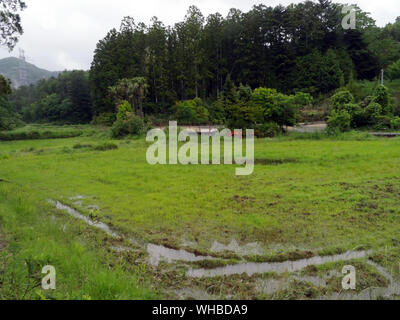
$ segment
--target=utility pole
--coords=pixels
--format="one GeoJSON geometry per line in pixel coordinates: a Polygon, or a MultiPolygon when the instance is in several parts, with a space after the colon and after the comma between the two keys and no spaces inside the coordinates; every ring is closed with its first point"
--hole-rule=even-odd
{"type": "Polygon", "coordinates": [[[384,69],[382,69],[381,72],[381,84],[383,87],[384,83],[384,69]]]}

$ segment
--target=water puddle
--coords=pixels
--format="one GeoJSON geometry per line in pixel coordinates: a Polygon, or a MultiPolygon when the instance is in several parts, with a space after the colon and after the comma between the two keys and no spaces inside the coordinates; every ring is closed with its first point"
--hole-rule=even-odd
{"type": "MultiPolygon", "coordinates": [[[[308,266],[315,265],[322,265],[327,263],[366,258],[370,252],[364,251],[350,251],[342,254],[322,257],[318,256],[312,258],[295,261],[289,261],[277,263],[244,263],[211,269],[190,269],[186,275],[192,278],[198,278],[224,276],[243,274],[251,275],[273,272],[280,274],[287,272],[291,273],[299,271],[308,266]]],[[[321,297],[320,300],[330,300],[334,299],[339,300],[375,300],[381,297],[389,298],[396,295],[400,297],[400,285],[393,276],[382,267],[371,261],[367,262],[376,268],[390,283],[389,288],[370,288],[358,294],[350,293],[341,293],[335,294],[329,297],[321,297]]],[[[215,260],[216,258],[208,256],[199,256],[184,250],[171,249],[164,246],[152,244],[146,244],[146,249],[149,256],[149,263],[154,266],[158,266],[163,261],[170,263],[176,261],[191,262],[195,262],[207,260],[215,260]]],[[[75,218],[83,221],[89,225],[101,230],[110,236],[117,239],[126,238],[121,234],[119,234],[111,229],[107,224],[94,221],[72,208],[58,201],[50,200],[48,201],[59,210],[64,211],[75,218]]],[[[232,251],[241,254],[247,254],[260,250],[260,246],[256,243],[240,246],[234,239],[228,246],[215,242],[212,248],[212,252],[232,251]]],[[[258,283],[258,289],[265,293],[270,294],[288,287],[289,281],[285,282],[281,280],[271,279],[263,280],[258,283]]],[[[211,296],[200,290],[186,288],[176,292],[182,299],[187,298],[192,298],[200,300],[210,300],[211,296]]],[[[300,281],[309,282],[319,287],[327,286],[324,278],[294,275],[289,278],[300,281]]],[[[133,251],[131,247],[116,246],[110,248],[117,252],[122,252],[133,251]]],[[[137,247],[143,247],[144,245],[134,238],[129,238],[129,242],[137,247]]],[[[338,276],[342,275],[337,272],[327,275],[327,277],[338,276]]]]}
{"type": "Polygon", "coordinates": [[[261,255],[263,252],[263,248],[257,243],[250,243],[243,246],[240,246],[238,242],[234,239],[233,239],[229,245],[224,245],[216,241],[213,244],[211,248],[211,252],[218,253],[220,253],[226,251],[233,252],[239,255],[261,255]]]}
{"type": "Polygon", "coordinates": [[[215,260],[215,258],[207,256],[197,256],[194,254],[184,250],[179,250],[167,248],[166,247],[152,244],[147,244],[147,251],[149,255],[149,261],[151,265],[155,266],[159,265],[160,262],[164,261],[170,263],[176,261],[195,262],[207,260],[215,260]]]}
{"type": "Polygon", "coordinates": [[[72,208],[66,205],[65,205],[58,201],[48,200],[51,204],[55,205],[56,209],[63,211],[65,211],[72,216],[85,222],[90,226],[94,227],[103,231],[109,235],[114,238],[120,239],[122,237],[117,233],[115,232],[107,225],[105,223],[92,221],[91,219],[72,208]]]}
{"type": "Polygon", "coordinates": [[[280,274],[287,272],[292,273],[303,269],[308,266],[317,265],[321,265],[332,262],[346,261],[349,260],[365,258],[369,253],[365,251],[350,251],[343,254],[322,257],[318,256],[312,258],[295,261],[289,261],[277,263],[244,263],[211,269],[190,269],[187,274],[188,277],[196,278],[225,276],[245,274],[249,276],[256,274],[261,274],[273,272],[280,274]]]}
{"type": "MultiPolygon", "coordinates": [[[[164,246],[152,244],[147,244],[147,251],[149,255],[149,261],[151,265],[158,266],[163,261],[170,263],[176,261],[193,262],[216,259],[215,258],[206,256],[197,256],[194,254],[184,250],[171,249],[164,246]]],[[[85,222],[90,226],[94,227],[103,231],[112,237],[119,239],[126,237],[114,231],[106,224],[101,222],[96,222],[74,209],[58,201],[49,200],[50,203],[55,206],[58,210],[65,211],[70,215],[85,222]]],[[[125,247],[113,247],[112,250],[119,252],[129,251],[132,249],[125,247]]],[[[133,238],[129,238],[130,243],[138,247],[143,247],[143,245],[137,240],[133,238]]]]}

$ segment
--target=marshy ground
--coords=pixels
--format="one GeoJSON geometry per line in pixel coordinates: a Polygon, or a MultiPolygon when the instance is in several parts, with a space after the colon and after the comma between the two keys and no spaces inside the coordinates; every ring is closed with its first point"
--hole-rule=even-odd
{"type": "Polygon", "coordinates": [[[400,240],[400,139],[375,138],[363,133],[352,133],[331,137],[318,133],[293,134],[273,139],[256,140],[255,149],[255,172],[249,177],[235,177],[235,166],[149,166],[146,161],[147,142],[140,138],[110,141],[102,130],[89,127],[36,128],[35,140],[4,141],[0,143],[0,185],[0,299],[151,299],[155,298],[210,299],[336,299],[379,298],[394,299],[398,298],[397,281],[399,276],[400,240]],[[57,271],[57,291],[43,291],[40,286],[40,270],[43,265],[54,265],[57,271]],[[357,290],[344,292],[341,286],[343,265],[355,265],[357,272],[357,290]],[[300,261],[309,261],[301,268],[290,269],[300,261]],[[261,268],[280,264],[281,269],[261,268]],[[79,216],[70,214],[66,208],[74,209],[79,216]],[[65,206],[57,208],[51,199],[65,206]],[[46,134],[53,139],[37,139],[46,134]]]}

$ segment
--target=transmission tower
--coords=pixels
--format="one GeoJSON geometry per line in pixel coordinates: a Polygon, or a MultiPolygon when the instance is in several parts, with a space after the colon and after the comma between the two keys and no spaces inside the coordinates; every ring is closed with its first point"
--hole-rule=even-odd
{"type": "Polygon", "coordinates": [[[24,50],[20,48],[19,51],[19,60],[20,58],[19,65],[19,81],[18,85],[19,87],[28,85],[27,72],[27,67],[26,62],[25,51],[24,50]]]}

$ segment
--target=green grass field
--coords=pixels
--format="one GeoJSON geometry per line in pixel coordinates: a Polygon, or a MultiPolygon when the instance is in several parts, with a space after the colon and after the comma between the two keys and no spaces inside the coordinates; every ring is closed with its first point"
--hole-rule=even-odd
{"type": "MultiPolygon", "coordinates": [[[[384,139],[373,138],[364,133],[348,133],[335,138],[320,134],[294,134],[290,136],[256,141],[255,150],[256,166],[253,174],[245,177],[235,177],[235,166],[224,165],[208,166],[150,166],[146,161],[147,144],[143,138],[109,141],[104,133],[87,127],[79,137],[61,139],[0,142],[0,250],[0,285],[0,298],[27,299],[53,298],[58,299],[135,299],[176,298],[176,290],[187,288],[203,290],[223,298],[310,298],[334,292],[336,284],[322,290],[307,283],[289,287],[271,296],[257,292],[256,285],[260,278],[277,276],[265,274],[251,277],[241,275],[204,280],[188,279],[183,274],[188,267],[212,267],[244,261],[280,261],[294,257],[298,259],[318,254],[325,255],[360,249],[371,250],[371,258],[397,273],[400,232],[400,138],[384,139]],[[208,263],[163,263],[154,267],[147,263],[147,252],[138,247],[126,252],[109,249],[115,246],[129,246],[129,237],[174,249],[185,249],[196,254],[211,255],[219,260],[208,263]],[[57,200],[78,210],[90,218],[105,223],[126,237],[117,240],[56,209],[49,203],[49,199],[57,200]],[[57,291],[45,292],[38,285],[39,269],[44,263],[57,267],[57,291]],[[256,242],[259,249],[256,253],[214,252],[210,249],[216,241],[227,246],[234,239],[242,246],[256,242]],[[119,149],[95,148],[105,144],[116,145],[119,149]]],[[[367,272],[364,265],[362,289],[378,283],[376,271],[367,272]]]]}

